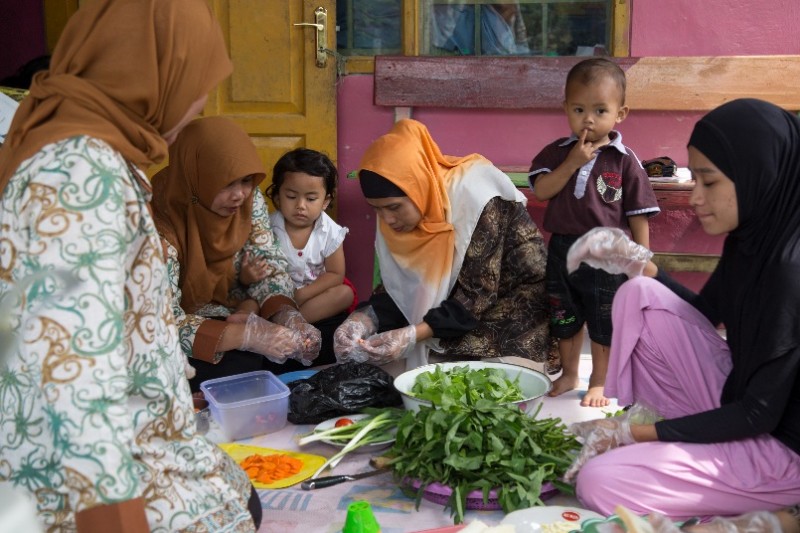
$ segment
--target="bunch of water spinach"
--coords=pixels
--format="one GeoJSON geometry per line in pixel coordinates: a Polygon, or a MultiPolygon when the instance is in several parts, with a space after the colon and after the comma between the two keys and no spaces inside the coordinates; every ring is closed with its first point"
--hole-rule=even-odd
{"type": "Polygon", "coordinates": [[[476,490],[481,491],[486,504],[491,490],[496,490],[499,503],[506,513],[544,503],[540,499],[542,485],[549,482],[565,493],[574,494],[573,487],[560,481],[581,446],[559,418],[538,419],[526,414],[515,406],[501,405],[489,400],[478,400],[473,403],[453,402],[446,408],[430,408],[423,405],[418,412],[409,411],[399,420],[395,443],[387,455],[395,477],[407,486],[412,479],[421,483],[416,493],[417,507],[427,484],[437,482],[452,488],[452,494],[447,504],[456,524],[463,522],[467,494],[476,490]]]}

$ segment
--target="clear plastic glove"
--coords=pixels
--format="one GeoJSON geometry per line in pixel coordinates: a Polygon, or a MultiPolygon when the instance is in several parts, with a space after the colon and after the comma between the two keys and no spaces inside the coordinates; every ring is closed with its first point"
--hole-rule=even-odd
{"type": "Polygon", "coordinates": [[[609,418],[571,424],[569,428],[575,435],[584,439],[583,447],[565,474],[564,480],[569,483],[573,483],[583,465],[594,457],[616,447],[634,443],[630,428],[630,421],[615,418],[609,418]]]}
{"type": "Polygon", "coordinates": [[[276,363],[281,364],[291,357],[296,357],[303,352],[303,338],[299,332],[266,320],[255,314],[250,314],[246,322],[241,349],[261,354],[269,360],[276,363]]]}
{"type": "Polygon", "coordinates": [[[646,520],[635,515],[626,509],[617,507],[616,512],[625,524],[625,532],[630,533],[678,533],[682,531],[690,531],[694,533],[778,533],[782,531],[780,522],[775,514],[768,511],[757,511],[739,516],[727,517],[716,517],[710,522],[679,528],[669,517],[655,513],[648,514],[646,520]]]}
{"type": "Polygon", "coordinates": [[[363,349],[361,341],[368,338],[376,332],[378,327],[378,318],[371,305],[351,313],[348,317],[336,330],[334,334],[334,352],[338,363],[351,362],[366,362],[371,358],[363,349]]]}
{"type": "Polygon", "coordinates": [[[373,335],[361,342],[361,346],[364,351],[368,353],[370,357],[369,362],[373,364],[380,365],[385,364],[400,358],[416,343],[416,328],[413,324],[403,328],[388,331],[378,334],[373,335]]]}
{"type": "Polygon", "coordinates": [[[567,269],[570,274],[579,268],[581,262],[586,262],[590,267],[601,269],[613,274],[625,274],[630,278],[641,275],[643,270],[654,254],[649,249],[634,242],[621,230],[617,228],[598,227],[592,229],[576,240],[570,248],[567,255],[567,269]]]}
{"type": "Polygon", "coordinates": [[[727,518],[719,517],[714,518],[711,522],[693,527],[691,531],[695,532],[712,533],[779,533],[783,531],[782,527],[778,518],[774,513],[766,511],[759,511],[745,514],[740,516],[727,518]]]}
{"type": "Polygon", "coordinates": [[[321,348],[321,332],[311,324],[309,324],[298,310],[287,305],[280,308],[278,312],[271,317],[272,321],[285,327],[297,332],[301,335],[303,348],[301,352],[291,357],[298,360],[305,366],[310,366],[318,356],[321,348]]]}
{"type": "Polygon", "coordinates": [[[630,429],[632,424],[652,424],[661,419],[657,412],[643,404],[637,403],[620,416],[593,420],[571,424],[568,429],[584,442],[582,449],[565,474],[564,480],[569,483],[574,482],[580,469],[592,458],[611,449],[635,443],[630,429]]]}

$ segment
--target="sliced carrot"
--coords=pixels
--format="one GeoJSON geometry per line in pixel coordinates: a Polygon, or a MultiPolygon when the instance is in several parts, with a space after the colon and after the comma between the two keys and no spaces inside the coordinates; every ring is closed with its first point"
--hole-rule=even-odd
{"type": "Polygon", "coordinates": [[[244,458],[239,464],[247,474],[250,479],[262,483],[267,484],[290,477],[300,472],[303,466],[303,461],[294,457],[283,454],[276,454],[266,455],[254,454],[244,458]]]}

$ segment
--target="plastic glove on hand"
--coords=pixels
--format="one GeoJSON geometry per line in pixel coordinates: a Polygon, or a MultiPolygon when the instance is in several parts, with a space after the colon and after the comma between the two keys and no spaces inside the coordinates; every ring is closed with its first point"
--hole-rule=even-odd
{"type": "Polygon", "coordinates": [[[287,305],[280,308],[271,318],[272,321],[283,326],[299,333],[302,339],[302,350],[292,356],[306,366],[310,366],[314,360],[318,357],[321,347],[321,332],[305,320],[300,311],[287,305]]]}
{"type": "Polygon", "coordinates": [[[592,229],[576,240],[570,248],[567,255],[567,269],[570,274],[579,268],[581,262],[586,262],[590,267],[601,269],[613,274],[625,274],[630,278],[641,275],[643,270],[654,254],[648,249],[634,242],[621,230],[617,228],[598,227],[592,229]]]}
{"type": "Polygon", "coordinates": [[[269,317],[270,321],[282,326],[295,330],[299,328],[302,324],[307,323],[300,312],[300,311],[295,308],[288,305],[283,305],[273,315],[269,317]]]}
{"type": "Polygon", "coordinates": [[[594,457],[616,447],[631,444],[635,442],[631,433],[630,422],[624,417],[601,419],[571,424],[568,430],[584,440],[583,447],[574,461],[565,473],[564,480],[569,483],[573,483],[583,465],[594,457]]]}
{"type": "Polygon", "coordinates": [[[757,511],[734,517],[716,517],[711,522],[693,527],[691,531],[706,533],[752,533],[757,532],[762,533],[779,533],[783,531],[782,526],[778,518],[774,513],[766,511],[757,511]]]}
{"type": "MultiPolygon", "coordinates": [[[[676,533],[688,531],[695,533],[780,533],[782,529],[779,519],[774,513],[766,511],[757,511],[734,517],[715,517],[712,521],[679,529],[677,525],[669,518],[660,514],[652,513],[647,516],[648,530],[644,525],[632,529],[628,524],[628,520],[624,519],[627,533],[676,533]]],[[[620,508],[617,508],[617,513],[621,518],[620,508]]]]}
{"type": "Polygon", "coordinates": [[[321,349],[322,335],[320,331],[312,325],[306,322],[298,327],[297,331],[303,339],[303,350],[299,355],[294,357],[305,366],[310,366],[319,355],[321,349]]]}
{"type": "Polygon", "coordinates": [[[360,341],[367,338],[376,332],[378,327],[378,319],[372,307],[368,306],[352,313],[336,330],[334,334],[334,352],[338,363],[351,362],[365,362],[369,360],[369,356],[362,348],[360,341]]]}
{"type": "Polygon", "coordinates": [[[284,363],[287,359],[303,352],[303,339],[299,332],[290,329],[266,320],[255,314],[250,314],[246,322],[241,349],[261,354],[271,361],[280,364],[284,363]]]}
{"type": "Polygon", "coordinates": [[[370,355],[369,363],[378,365],[382,365],[402,357],[410,347],[416,343],[416,328],[413,324],[400,329],[391,330],[371,336],[360,344],[362,349],[370,355]]]}

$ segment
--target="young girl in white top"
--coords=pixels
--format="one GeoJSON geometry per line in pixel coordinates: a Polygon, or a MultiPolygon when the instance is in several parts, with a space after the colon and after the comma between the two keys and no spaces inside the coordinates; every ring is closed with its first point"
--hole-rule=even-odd
{"type": "Polygon", "coordinates": [[[277,209],[271,216],[272,227],[289,262],[289,272],[295,285],[294,297],[303,316],[311,323],[334,317],[356,305],[355,290],[349,280],[345,280],[345,261],[343,242],[349,229],[337,225],[324,211],[334,198],[337,180],[337,169],[325,154],[306,148],[298,148],[283,155],[274,166],[271,184],[266,191],[277,209]]]}

